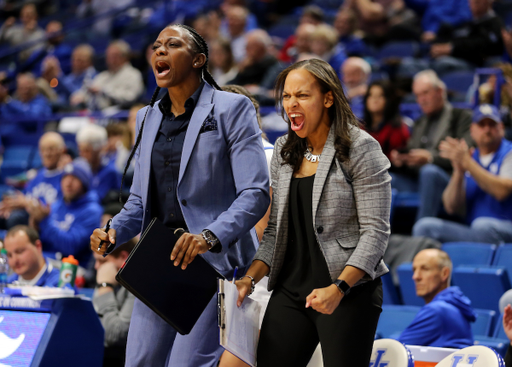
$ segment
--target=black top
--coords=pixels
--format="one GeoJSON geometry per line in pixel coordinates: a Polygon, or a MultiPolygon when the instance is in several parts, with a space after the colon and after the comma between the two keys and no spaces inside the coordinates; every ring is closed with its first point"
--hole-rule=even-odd
{"type": "Polygon", "coordinates": [[[173,228],[186,227],[184,218],[177,197],[176,191],[179,175],[181,157],[186,133],[191,117],[204,85],[203,81],[196,91],[189,97],[185,103],[185,112],[177,117],[171,112],[171,103],[168,92],[162,99],[158,105],[163,115],[162,121],[153,146],[151,161],[150,193],[151,203],[151,217],[156,217],[167,226],[173,228]]]}
{"type": "Polygon", "coordinates": [[[279,277],[278,283],[287,294],[296,300],[304,300],[314,289],[326,287],[332,284],[327,264],[316,238],[313,225],[312,208],[312,194],[315,175],[302,178],[292,178],[290,187],[289,204],[289,227],[288,242],[284,262],[279,277]]]}

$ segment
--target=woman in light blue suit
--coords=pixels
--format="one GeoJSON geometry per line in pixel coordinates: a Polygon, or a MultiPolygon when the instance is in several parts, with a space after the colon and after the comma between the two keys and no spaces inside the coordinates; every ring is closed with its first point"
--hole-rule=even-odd
{"type": "MultiPolygon", "coordinates": [[[[120,245],[145,229],[151,218],[156,217],[171,228],[185,227],[190,231],[179,238],[171,254],[175,267],[182,261],[183,270],[199,253],[224,276],[232,276],[235,266],[247,267],[255,253],[258,241],[253,227],[265,213],[269,203],[267,167],[254,107],[246,97],[221,91],[207,70],[208,52],[206,43],[196,31],[183,25],[171,25],[163,30],[155,42],[152,64],[158,86],[169,91],[159,102],[139,110],[137,118],[138,138],[132,154],[136,160],[135,171],[129,198],[123,209],[113,220],[108,234],[97,228],[91,236],[91,249],[103,254],[106,246],[97,251],[101,239],[120,245]]],[[[215,300],[213,298],[188,336],[177,335],[175,330],[141,302],[136,299],[128,337],[126,366],[214,366],[223,350],[219,344],[215,300]]],[[[153,94],[155,100],[159,89],[153,94]]]]}

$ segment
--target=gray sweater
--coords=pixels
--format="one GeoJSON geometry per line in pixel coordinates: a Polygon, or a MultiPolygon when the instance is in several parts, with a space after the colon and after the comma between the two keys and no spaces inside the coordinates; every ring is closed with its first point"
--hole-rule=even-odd
{"type": "Polygon", "coordinates": [[[125,288],[119,287],[114,291],[98,296],[96,290],[94,294],[92,302],[97,313],[105,330],[105,338],[104,343],[105,347],[117,346],[126,344],[130,321],[134,304],[135,296],[128,292],[125,288]]]}

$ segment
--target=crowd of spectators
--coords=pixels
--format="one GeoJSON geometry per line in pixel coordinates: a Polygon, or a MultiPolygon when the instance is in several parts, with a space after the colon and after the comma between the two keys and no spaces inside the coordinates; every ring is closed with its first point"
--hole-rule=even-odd
{"type": "MultiPolygon", "coordinates": [[[[55,257],[73,255],[79,260],[87,281],[114,284],[111,288],[99,290],[94,301],[104,325],[115,323],[120,335],[129,319],[131,297],[117,287],[112,276],[131,250],[128,246],[108,260],[93,258],[88,247],[89,235],[100,223],[104,208],[117,199],[124,167],[135,138],[135,115],[149,100],[156,85],[148,60],[151,55],[154,32],[173,20],[186,23],[195,27],[208,43],[210,72],[221,87],[230,84],[242,85],[264,106],[274,106],[274,80],[284,68],[294,62],[310,58],[319,58],[329,63],[337,73],[351,106],[364,128],[376,139],[391,162],[392,185],[397,193],[415,193],[419,199],[415,225],[409,228],[409,234],[442,242],[459,240],[495,243],[512,242],[512,202],[511,143],[506,138],[512,103],[512,34],[492,0],[358,0],[332,1],[337,7],[319,7],[321,2],[288,1],[288,15],[276,1],[228,0],[148,3],[147,10],[133,1],[68,0],[57,2],[74,9],[74,18],[54,19],[44,1],[15,7],[11,1],[0,2],[6,10],[0,29],[0,129],[12,119],[50,119],[58,113],[103,114],[121,110],[129,111],[128,121],[98,120],[77,129],[70,142],[57,132],[46,132],[39,140],[40,169],[30,177],[23,190],[5,195],[0,205],[0,228],[5,229],[5,248],[23,248],[26,254],[17,261],[28,270],[18,276],[26,281],[54,270],[43,256],[55,257]],[[454,104],[443,77],[454,71],[476,72],[476,68],[497,66],[501,69],[483,85],[473,85],[465,104],[454,104]],[[130,5],[138,9],[139,32],[144,46],[115,37],[118,24],[130,5]],[[411,42],[416,50],[414,54],[396,60],[380,59],[377,55],[389,42],[411,42]],[[87,42],[70,42],[68,30],[75,20],[97,17],[87,42]],[[18,50],[15,63],[3,63],[1,50],[18,50]],[[401,108],[404,101],[417,104],[416,115],[406,115],[401,108]],[[104,48],[99,47],[94,37],[106,39],[104,48]],[[45,15],[43,22],[37,14],[42,8],[45,15]],[[475,91],[480,93],[479,100],[472,96],[475,91]],[[119,18],[107,17],[110,12],[119,18]]],[[[449,277],[443,277],[443,292],[459,298],[449,287],[449,277]]],[[[117,353],[116,342],[109,341],[108,334],[104,345],[117,353]]],[[[128,182],[133,166],[127,170],[128,182]]],[[[442,260],[442,255],[427,260],[442,260]]]]}

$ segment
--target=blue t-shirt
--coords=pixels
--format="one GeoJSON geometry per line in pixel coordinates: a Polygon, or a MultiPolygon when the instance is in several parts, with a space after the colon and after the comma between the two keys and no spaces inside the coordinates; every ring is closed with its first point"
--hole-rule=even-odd
{"type": "Polygon", "coordinates": [[[48,170],[44,168],[38,170],[37,175],[26,186],[24,191],[26,195],[40,200],[44,203],[50,205],[62,197],[61,185],[61,181],[63,173],[62,170],[48,170]]]}
{"type": "MultiPolygon", "coordinates": [[[[38,280],[35,285],[40,286],[57,287],[58,285],[60,272],[45,260],[47,267],[45,271],[38,280]]],[[[18,274],[12,274],[8,279],[8,283],[12,283],[20,278],[18,274]]]]}
{"type": "Polygon", "coordinates": [[[0,114],[2,118],[11,117],[36,117],[47,116],[51,115],[52,111],[49,102],[42,96],[38,95],[33,99],[26,103],[20,101],[16,99],[12,99],[11,101],[0,106],[0,114]]]}

